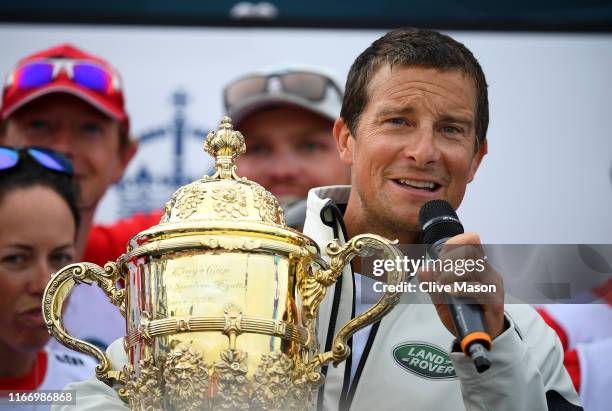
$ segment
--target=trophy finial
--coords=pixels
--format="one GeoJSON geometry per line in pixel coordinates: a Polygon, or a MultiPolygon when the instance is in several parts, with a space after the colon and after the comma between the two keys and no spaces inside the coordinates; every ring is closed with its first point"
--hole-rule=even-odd
{"type": "Polygon", "coordinates": [[[228,179],[240,179],[235,172],[236,168],[235,159],[246,152],[246,146],[244,138],[240,132],[233,129],[231,118],[224,116],[221,120],[219,127],[216,131],[208,133],[204,146],[206,152],[215,158],[215,166],[216,170],[214,174],[211,178],[228,179]]]}

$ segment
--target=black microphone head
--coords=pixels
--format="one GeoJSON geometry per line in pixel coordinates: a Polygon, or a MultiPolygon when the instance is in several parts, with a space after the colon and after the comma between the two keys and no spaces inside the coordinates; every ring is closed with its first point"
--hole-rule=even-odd
{"type": "Polygon", "coordinates": [[[454,209],[446,200],[432,200],[423,205],[419,214],[419,223],[422,230],[422,244],[433,244],[442,239],[451,237],[463,233],[464,230],[454,209]]]}

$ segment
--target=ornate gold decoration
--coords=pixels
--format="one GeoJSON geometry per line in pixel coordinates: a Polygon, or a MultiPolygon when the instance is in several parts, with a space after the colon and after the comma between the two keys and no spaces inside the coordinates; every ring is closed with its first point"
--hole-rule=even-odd
{"type": "Polygon", "coordinates": [[[258,208],[261,219],[267,223],[274,224],[285,225],[284,214],[276,198],[259,185],[255,185],[253,189],[255,205],[258,208]]]}
{"type": "MultiPolygon", "coordinates": [[[[398,241],[392,242],[380,236],[372,234],[362,234],[354,237],[342,246],[335,240],[329,243],[326,250],[331,259],[328,269],[315,272],[314,277],[322,286],[326,287],[334,283],[341,274],[345,265],[358,255],[371,255],[374,250],[382,251],[386,259],[395,261],[401,257],[401,252],[393,245],[398,241]]],[[[350,349],[347,340],[356,332],[365,327],[378,321],[399,302],[399,292],[386,291],[381,297],[377,303],[361,314],[344,325],[334,338],[331,352],[318,354],[310,365],[318,367],[332,361],[336,365],[350,356],[350,349]]],[[[405,276],[403,272],[398,270],[394,270],[387,273],[387,282],[391,284],[401,284],[405,276]]],[[[316,294],[321,293],[317,290],[316,294]]]]}
{"type": "Polygon", "coordinates": [[[214,210],[220,218],[239,218],[242,216],[248,216],[246,197],[242,187],[238,185],[230,186],[223,185],[213,188],[211,196],[215,201],[213,207],[214,210]]]}
{"type": "Polygon", "coordinates": [[[229,250],[243,250],[247,251],[252,250],[259,248],[262,244],[261,240],[256,240],[245,238],[221,237],[214,238],[208,237],[201,240],[200,243],[212,249],[219,248],[229,250]]]}
{"type": "MultiPolygon", "coordinates": [[[[317,387],[325,381],[319,370],[323,364],[345,360],[350,351],[346,341],[357,330],[379,319],[398,302],[397,294],[387,292],[376,305],[341,328],[333,342],[331,351],[321,353],[316,336],[318,310],[329,286],[333,285],[352,258],[372,251],[382,251],[385,258],[395,259],[400,254],[390,242],[376,236],[357,236],[343,245],[335,241],[327,247],[329,262],[321,256],[317,245],[308,237],[287,227],[277,200],[260,185],[237,176],[235,160],[245,149],[244,137],[233,129],[229,118],[223,118],[217,131],[208,134],[205,149],[215,157],[215,173],[212,177],[205,176],[177,190],[166,204],[160,224],[143,231],[130,240],[126,253],[103,268],[87,263],[68,265],[52,278],[43,297],[44,316],[52,335],[70,348],[98,358],[97,377],[118,390],[119,395],[136,410],[252,409],[313,410],[317,387]],[[74,338],[62,327],[62,308],[72,288],[79,283],[94,284],[100,287],[125,316],[127,333],[122,342],[129,362],[121,371],[113,369],[105,354],[92,345],[74,338]],[[121,279],[127,289],[116,286],[121,279]]],[[[386,278],[391,285],[403,282],[403,273],[393,272],[386,278]]]]}
{"type": "Polygon", "coordinates": [[[165,392],[167,400],[174,410],[194,411],[208,408],[208,395],[209,377],[207,367],[202,356],[191,347],[184,343],[176,343],[174,348],[167,354],[164,366],[163,377],[165,385],[165,392]]]}
{"type": "Polygon", "coordinates": [[[250,409],[250,403],[248,381],[246,377],[247,371],[246,360],[248,354],[241,350],[226,349],[220,353],[220,361],[217,361],[214,366],[214,374],[217,385],[217,397],[215,402],[213,408],[226,409],[250,409]]]}
{"type": "MultiPolygon", "coordinates": [[[[227,317],[209,316],[172,317],[154,320],[149,320],[147,316],[143,315],[138,328],[131,330],[126,339],[128,348],[136,345],[143,341],[149,344],[153,341],[155,337],[185,332],[212,331],[224,332],[228,329],[227,336],[232,328],[231,322],[235,320],[227,317]]],[[[303,326],[265,318],[252,316],[242,316],[239,323],[235,325],[240,328],[239,333],[234,331],[235,335],[242,333],[248,333],[261,334],[280,337],[286,340],[308,345],[310,333],[308,328],[303,326]]]]}
{"type": "Polygon", "coordinates": [[[205,151],[215,158],[215,165],[216,171],[214,175],[209,178],[213,179],[217,178],[224,179],[240,179],[235,173],[236,169],[235,160],[238,156],[246,152],[246,145],[243,135],[238,131],[233,130],[230,117],[225,116],[222,119],[218,130],[207,135],[204,147],[205,151]]]}
{"type": "Polygon", "coordinates": [[[257,369],[254,374],[253,389],[253,397],[252,402],[256,409],[274,410],[289,409],[287,402],[289,397],[293,374],[293,361],[286,354],[277,352],[262,355],[261,360],[257,369]]]}
{"type": "Polygon", "coordinates": [[[205,186],[199,180],[182,187],[174,193],[170,200],[165,204],[164,213],[159,223],[167,223],[172,216],[172,210],[175,209],[174,217],[181,220],[185,220],[192,216],[197,211],[200,204],[205,198],[206,190],[205,186]]]}
{"type": "Polygon", "coordinates": [[[287,400],[287,409],[296,410],[311,410],[315,408],[316,393],[318,389],[323,383],[324,379],[321,373],[308,368],[302,364],[300,363],[294,365],[292,377],[292,384],[290,384],[288,389],[289,393],[287,400]]]}
{"type": "Polygon", "coordinates": [[[126,377],[126,382],[125,391],[128,398],[131,409],[141,411],[156,411],[162,409],[162,393],[160,385],[161,379],[161,373],[159,367],[155,366],[151,357],[147,357],[139,361],[139,372],[137,376],[131,364],[126,364],[123,371],[126,377]]]}
{"type": "Polygon", "coordinates": [[[192,183],[184,188],[181,192],[180,196],[176,199],[177,206],[176,206],[178,218],[185,219],[189,218],[197,209],[201,201],[205,198],[206,190],[201,184],[194,184],[192,183]]]}
{"type": "Polygon", "coordinates": [[[140,337],[146,342],[150,344],[153,340],[150,334],[150,322],[151,316],[148,311],[142,311],[141,316],[140,323],[137,330],[140,337]]]}
{"type": "Polygon", "coordinates": [[[306,319],[311,320],[316,319],[317,312],[319,305],[324,298],[326,293],[326,287],[322,285],[320,281],[314,275],[310,267],[305,267],[301,270],[298,270],[298,286],[301,292],[302,298],[303,314],[306,319]]]}
{"type": "Polygon", "coordinates": [[[173,209],[176,202],[177,197],[182,193],[182,188],[173,193],[173,194],[170,199],[165,204],[163,214],[160,220],[160,224],[164,224],[169,222],[172,214],[172,209],[173,209]]]}
{"type": "Polygon", "coordinates": [[[234,304],[227,304],[224,310],[225,318],[225,325],[222,333],[229,337],[229,347],[231,350],[235,350],[236,339],[237,335],[242,334],[242,328],[241,324],[242,318],[242,311],[240,307],[234,304]]]}
{"type": "MultiPolygon", "coordinates": [[[[122,278],[116,263],[108,262],[103,269],[97,265],[89,263],[81,263],[68,265],[54,275],[46,287],[43,298],[43,315],[50,334],[66,347],[95,357],[98,361],[95,371],[97,378],[110,386],[116,383],[125,384],[125,377],[121,372],[112,370],[110,362],[104,353],[94,345],[74,338],[65,330],[62,319],[63,305],[71,289],[77,284],[86,284],[90,285],[94,283],[102,289],[113,304],[119,308],[125,318],[125,290],[116,288],[117,281],[122,278]]],[[[125,400],[125,393],[123,389],[118,392],[121,398],[125,400]]]]}

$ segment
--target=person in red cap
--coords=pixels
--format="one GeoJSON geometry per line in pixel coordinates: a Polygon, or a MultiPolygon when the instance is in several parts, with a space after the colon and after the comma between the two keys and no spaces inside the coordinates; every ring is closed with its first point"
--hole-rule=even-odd
{"type": "Polygon", "coordinates": [[[12,146],[40,146],[58,151],[67,156],[73,163],[82,194],[80,209],[82,216],[82,225],[79,231],[77,255],[81,257],[85,244],[85,240],[92,226],[96,207],[108,188],[121,178],[130,160],[136,152],[136,143],[129,139],[129,118],[125,108],[120,73],[106,61],[68,44],[63,44],[31,55],[21,60],[9,74],[4,85],[0,115],[0,143],[12,146]]]}

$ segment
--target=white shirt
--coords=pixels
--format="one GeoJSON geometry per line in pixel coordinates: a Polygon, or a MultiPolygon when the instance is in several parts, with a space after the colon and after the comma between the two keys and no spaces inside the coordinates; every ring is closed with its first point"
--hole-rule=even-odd
{"type": "MultiPolygon", "coordinates": [[[[93,376],[96,363],[93,358],[76,352],[65,349],[58,349],[48,346],[38,353],[38,361],[28,375],[18,378],[21,382],[32,380],[40,382],[34,391],[45,390],[63,390],[66,385],[72,382],[84,380],[93,376]]],[[[21,405],[17,406],[17,402],[13,404],[9,403],[7,397],[3,397],[0,406],[0,411],[27,411],[34,410],[39,411],[52,409],[50,404],[39,404],[21,405]]],[[[20,389],[14,389],[15,385],[10,385],[0,384],[0,390],[2,390],[7,394],[13,390],[18,391],[20,389]]]]}

